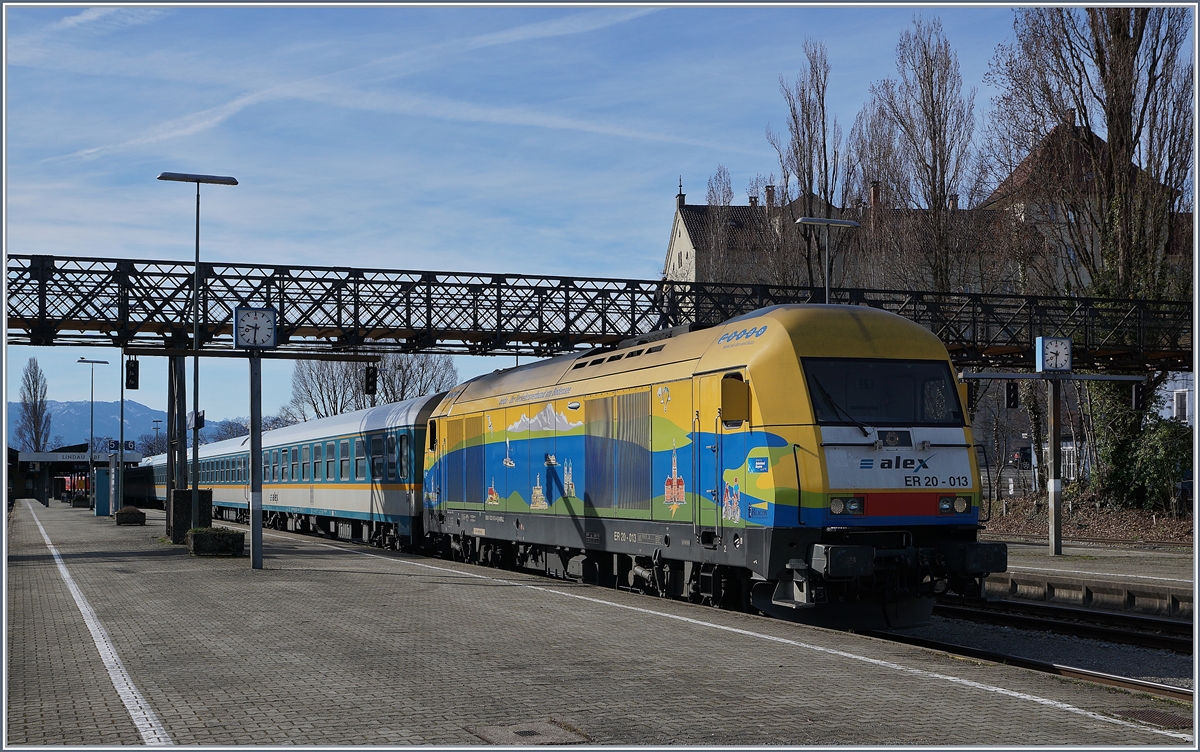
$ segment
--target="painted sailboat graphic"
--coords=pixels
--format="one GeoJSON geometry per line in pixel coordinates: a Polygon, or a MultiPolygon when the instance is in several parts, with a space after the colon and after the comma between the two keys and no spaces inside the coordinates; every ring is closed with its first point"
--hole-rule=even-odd
{"type": "Polygon", "coordinates": [[[515,467],[515,462],[511,458],[511,449],[509,439],[506,438],[506,456],[503,461],[503,465],[510,468],[515,467]]]}

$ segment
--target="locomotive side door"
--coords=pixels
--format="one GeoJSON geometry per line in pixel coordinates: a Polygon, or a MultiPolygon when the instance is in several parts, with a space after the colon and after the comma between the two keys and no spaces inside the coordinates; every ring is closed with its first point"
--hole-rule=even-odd
{"type": "Polygon", "coordinates": [[[696,535],[701,545],[710,548],[720,548],[727,527],[739,524],[745,515],[739,494],[746,479],[737,470],[745,461],[745,432],[748,425],[749,393],[742,374],[733,370],[703,375],[695,379],[694,458],[698,497],[693,519],[696,535]]]}

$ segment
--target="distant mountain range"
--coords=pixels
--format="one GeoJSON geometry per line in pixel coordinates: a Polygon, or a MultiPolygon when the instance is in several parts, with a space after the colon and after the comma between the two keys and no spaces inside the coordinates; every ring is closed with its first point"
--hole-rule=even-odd
{"type": "MultiPolygon", "coordinates": [[[[61,445],[86,443],[89,436],[89,422],[91,403],[87,401],[63,402],[47,400],[51,416],[50,437],[61,437],[61,444],[52,444],[51,449],[61,445]]],[[[125,440],[136,440],[144,434],[154,434],[154,420],[161,420],[160,429],[165,430],[166,413],[127,399],[125,403],[125,440]]],[[[95,437],[119,437],[120,417],[120,403],[116,401],[109,402],[95,401],[95,437]]],[[[10,401],[8,405],[7,439],[9,447],[15,447],[15,430],[21,414],[20,402],[10,401]]],[[[210,419],[208,428],[215,423],[210,419]]]]}

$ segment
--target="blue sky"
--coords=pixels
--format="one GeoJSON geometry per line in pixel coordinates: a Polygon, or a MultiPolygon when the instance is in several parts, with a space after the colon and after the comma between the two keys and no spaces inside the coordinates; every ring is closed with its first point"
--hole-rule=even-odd
{"type": "MultiPolygon", "coordinates": [[[[5,246],[8,253],[188,260],[193,257],[194,188],[154,180],[160,171],[234,175],[241,185],[202,189],[201,253],[206,260],[439,270],[657,278],[661,272],[680,175],[690,202],[703,202],[707,179],[721,163],[729,169],[738,204],[752,175],[779,171],[763,131],[785,128],[778,76],[795,77],[806,36],[826,43],[832,68],[830,105],[847,133],[873,82],[894,75],[894,44],[915,13],[939,17],[960,59],[965,88],[978,87],[976,115],[989,107],[983,76],[996,46],[1010,38],[1013,14],[1008,6],[676,8],[618,7],[20,7],[6,6],[5,246]]],[[[88,399],[89,369],[74,363],[81,356],[112,361],[96,369],[98,401],[119,397],[118,350],[12,347],[6,360],[8,399],[17,399],[22,367],[34,355],[48,373],[51,400],[88,399]]],[[[248,414],[248,376],[245,362],[213,359],[201,363],[201,406],[212,419],[248,414]]],[[[142,389],[127,396],[157,409],[165,409],[166,360],[142,359],[142,389]]],[[[290,363],[264,363],[264,411],[275,412],[290,398],[290,363]]],[[[463,378],[513,364],[510,357],[459,359],[463,378]]]]}

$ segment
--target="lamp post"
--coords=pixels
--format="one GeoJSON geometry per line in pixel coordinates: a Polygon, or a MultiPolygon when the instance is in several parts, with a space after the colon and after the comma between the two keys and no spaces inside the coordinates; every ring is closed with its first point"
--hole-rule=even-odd
{"type": "MultiPolygon", "coordinates": [[[[233,177],[169,172],[162,172],[156,178],[160,180],[196,183],[195,254],[193,301],[193,413],[192,434],[193,452],[191,493],[191,527],[199,527],[199,463],[198,458],[200,415],[198,404],[199,351],[200,343],[199,293],[200,289],[200,184],[238,185],[238,181],[233,177]]],[[[173,500],[167,500],[169,506],[173,500]]]]}
{"type": "Polygon", "coordinates": [[[88,484],[90,507],[94,509],[95,505],[94,474],[93,462],[94,442],[94,365],[99,364],[108,364],[108,361],[87,359],[81,356],[77,363],[89,364],[91,371],[91,389],[88,455],[88,484]]]}
{"type": "Polygon", "coordinates": [[[795,224],[815,226],[820,226],[824,228],[825,251],[824,260],[824,269],[825,303],[830,304],[830,262],[829,239],[829,226],[852,229],[861,227],[859,223],[849,220],[828,219],[822,218],[801,217],[795,224]]]}

